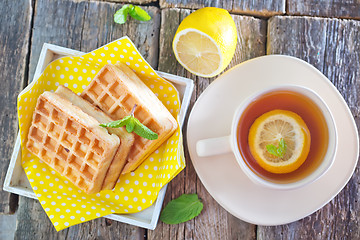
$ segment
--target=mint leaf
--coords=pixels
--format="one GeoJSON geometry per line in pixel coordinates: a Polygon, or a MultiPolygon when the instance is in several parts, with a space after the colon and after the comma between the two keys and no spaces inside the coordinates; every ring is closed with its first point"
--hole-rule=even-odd
{"type": "Polygon", "coordinates": [[[277,147],[272,144],[268,145],[266,145],[266,148],[269,153],[273,155],[278,156],[277,149],[277,147]]]}
{"type": "Polygon", "coordinates": [[[114,15],[114,22],[120,24],[124,24],[126,22],[128,14],[129,14],[129,5],[125,4],[127,5],[123,5],[122,8],[117,11],[114,15]]]}
{"type": "Polygon", "coordinates": [[[198,197],[197,194],[184,194],[180,196],[180,197],[169,202],[162,211],[160,216],[160,220],[168,224],[176,224],[188,221],[192,219],[200,214],[203,208],[203,204],[198,197]]]}
{"type": "Polygon", "coordinates": [[[269,153],[273,155],[278,157],[283,158],[286,152],[286,148],[287,146],[283,138],[281,138],[279,142],[279,146],[277,148],[276,146],[272,144],[266,145],[266,148],[269,153]]]}
{"type": "Polygon", "coordinates": [[[127,20],[127,16],[129,15],[133,18],[137,20],[144,21],[149,21],[151,18],[149,14],[144,10],[141,7],[132,5],[133,4],[125,4],[127,5],[123,5],[122,8],[117,11],[114,15],[114,22],[118,23],[119,24],[124,24],[127,20]]]}
{"type": "Polygon", "coordinates": [[[126,128],[127,132],[131,133],[133,131],[136,124],[135,122],[135,118],[132,116],[130,116],[129,120],[126,125],[126,128]]]}
{"type": "Polygon", "coordinates": [[[155,133],[140,122],[138,119],[134,118],[135,123],[134,132],[138,135],[142,137],[150,140],[154,140],[158,138],[158,134],[155,133]]]}
{"type": "Polygon", "coordinates": [[[144,10],[138,6],[133,6],[133,8],[130,8],[129,13],[130,16],[137,20],[142,21],[149,21],[151,18],[151,16],[144,10]]]}
{"type": "Polygon", "coordinates": [[[118,128],[124,126],[127,124],[131,116],[127,116],[123,118],[123,119],[115,121],[108,123],[103,123],[99,125],[103,127],[118,128]]]}
{"type": "Polygon", "coordinates": [[[281,158],[285,155],[287,146],[283,138],[281,138],[279,142],[279,147],[277,148],[277,152],[281,157],[281,158]]]}
{"type": "Polygon", "coordinates": [[[132,110],[130,115],[123,118],[123,119],[107,123],[100,124],[100,126],[105,127],[117,128],[121,127],[126,126],[126,131],[130,133],[134,131],[136,134],[142,137],[150,140],[154,140],[158,138],[158,134],[157,134],[151,130],[141,123],[138,119],[134,117],[134,112],[137,105],[135,104],[132,110]]]}

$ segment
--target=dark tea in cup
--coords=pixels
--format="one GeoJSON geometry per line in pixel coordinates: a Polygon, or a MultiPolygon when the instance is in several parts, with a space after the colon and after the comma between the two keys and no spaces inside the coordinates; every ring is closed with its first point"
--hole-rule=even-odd
{"type": "Polygon", "coordinates": [[[329,140],[329,131],[327,123],[322,111],[310,98],[296,91],[284,89],[277,89],[263,94],[253,99],[243,111],[239,120],[237,130],[237,140],[239,151],[248,168],[261,178],[267,181],[280,184],[292,183],[305,178],[314,172],[321,164],[328,150],[329,140]],[[306,159],[299,168],[291,172],[285,173],[273,173],[266,170],[256,161],[250,150],[248,139],[250,127],[260,115],[276,109],[290,111],[300,116],[304,121],[309,129],[311,138],[310,149],[306,159]]]}

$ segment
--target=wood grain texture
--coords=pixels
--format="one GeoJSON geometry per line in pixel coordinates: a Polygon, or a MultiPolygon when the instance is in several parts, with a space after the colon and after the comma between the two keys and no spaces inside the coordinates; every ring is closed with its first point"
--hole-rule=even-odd
{"type": "MultiPolygon", "coordinates": [[[[358,128],[360,125],[359,113],[360,105],[359,91],[360,81],[359,66],[360,49],[359,36],[360,25],[359,21],[302,17],[274,17],[269,20],[268,27],[268,43],[267,54],[286,54],[301,58],[313,65],[325,74],[338,89],[348,104],[355,118],[358,128]]],[[[333,200],[320,210],[305,218],[296,222],[285,225],[273,227],[258,227],[258,239],[360,239],[360,227],[358,210],[360,206],[358,202],[359,196],[359,167],[357,167],[353,176],[350,181],[346,186],[333,200]]]]}
{"type": "Polygon", "coordinates": [[[50,222],[48,217],[39,202],[35,200],[23,197],[20,197],[19,203],[19,207],[17,217],[17,223],[15,235],[14,239],[22,240],[31,239],[66,239],[66,237],[68,230],[64,230],[57,233],[55,229],[50,222]]]}
{"type": "Polygon", "coordinates": [[[128,3],[141,5],[146,4],[152,3],[158,1],[156,0],[110,0],[112,1],[106,0],[101,0],[99,1],[111,2],[115,2],[119,3],[126,4],[128,3]]]}
{"type": "MultiPolygon", "coordinates": [[[[160,18],[160,12],[158,8],[154,7],[145,7],[153,19],[148,22],[139,22],[132,20],[123,25],[118,25],[113,22],[113,14],[119,8],[119,4],[100,2],[90,2],[82,1],[76,2],[69,0],[54,1],[38,0],[36,6],[36,15],[34,19],[34,29],[32,39],[30,66],[30,78],[33,75],[43,43],[47,42],[74,49],[87,52],[97,48],[109,42],[126,35],[138,46],[140,51],[151,65],[156,67],[158,58],[158,42],[160,18]]],[[[18,212],[17,227],[15,235],[17,239],[120,239],[144,239],[144,230],[137,227],[102,218],[74,226],[57,233],[38,202],[30,199],[21,197],[20,206],[18,212]]]]}
{"type": "Polygon", "coordinates": [[[230,12],[250,15],[267,17],[276,15],[280,15],[285,14],[286,10],[285,8],[286,6],[286,0],[259,0],[255,1],[241,0],[234,0],[233,7],[231,11],[230,12]]]}
{"type": "Polygon", "coordinates": [[[1,134],[0,159],[0,184],[1,188],[0,197],[0,213],[11,214],[16,210],[18,200],[17,196],[4,191],[2,189],[18,130],[16,103],[17,103],[17,96],[23,87],[26,76],[27,63],[29,48],[28,50],[31,26],[32,8],[30,1],[24,0],[18,1],[6,0],[1,3],[0,14],[0,57],[0,67],[2,71],[0,78],[1,86],[0,103],[1,101],[0,120],[1,124],[0,129],[1,134]]]}
{"type": "Polygon", "coordinates": [[[218,0],[214,1],[210,0],[160,0],[160,4],[161,8],[182,8],[197,9],[205,7],[214,7],[223,8],[233,13],[238,13],[250,15],[261,16],[267,16],[280,15],[285,14],[285,0],[263,0],[259,1],[237,0],[232,0],[226,1],[218,0]]]}
{"type": "Polygon", "coordinates": [[[157,68],[158,60],[158,50],[160,18],[160,10],[155,7],[143,7],[143,9],[147,11],[152,18],[149,22],[144,22],[133,19],[128,19],[127,23],[122,25],[113,22],[113,15],[119,7],[119,4],[103,3],[92,3],[88,5],[84,18],[85,18],[82,32],[81,51],[88,52],[93,50],[101,46],[124,36],[128,36],[138,49],[143,56],[153,68],[157,68]]]}
{"type": "Polygon", "coordinates": [[[301,1],[295,0],[288,0],[288,9],[287,13],[291,15],[306,15],[315,16],[330,17],[349,18],[360,19],[360,2],[357,0],[305,0],[301,1]]]}
{"type": "Polygon", "coordinates": [[[351,111],[358,120],[360,116],[360,36],[360,22],[351,20],[329,20],[327,28],[327,41],[324,61],[325,63],[323,72],[334,84],[343,96],[349,106],[351,111]]]}
{"type": "Polygon", "coordinates": [[[25,198],[21,198],[19,208],[18,218],[23,219],[23,221],[18,221],[15,235],[15,239],[23,240],[30,239],[36,239],[40,240],[44,239],[48,240],[56,239],[63,240],[67,239],[71,240],[76,239],[102,239],[106,240],[127,239],[132,240],[139,239],[143,239],[143,230],[138,228],[129,226],[109,219],[101,218],[77,225],[61,231],[57,232],[50,222],[50,221],[39,202],[36,200],[25,198]]]}
{"type": "Polygon", "coordinates": [[[268,23],[268,31],[267,54],[285,54],[298,57],[310,63],[319,70],[323,71],[325,53],[327,20],[319,18],[297,17],[272,17],[268,23]]]}
{"type": "Polygon", "coordinates": [[[162,8],[180,8],[197,9],[205,7],[214,7],[223,8],[227,10],[232,10],[233,5],[233,1],[224,1],[218,0],[214,1],[210,0],[159,0],[160,6],[162,8]]]}
{"type": "MultiPolygon", "coordinates": [[[[201,214],[197,217],[183,224],[169,225],[159,222],[157,228],[153,231],[148,231],[148,240],[163,239],[255,239],[256,226],[244,222],[234,217],[228,213],[211,197],[202,184],[197,176],[190,159],[186,144],[185,149],[186,167],[168,186],[164,204],[184,193],[197,193],[204,203],[204,208],[201,214]]],[[[195,83],[195,90],[191,100],[189,111],[190,111],[195,101],[203,91],[214,79],[209,79],[197,77],[191,74],[180,65],[175,58],[172,49],[172,41],[177,28],[180,22],[191,12],[190,10],[168,9],[162,9],[162,16],[160,37],[159,70],[194,79],[195,83]]],[[[229,67],[233,66],[245,60],[265,54],[266,34],[266,22],[252,17],[240,16],[233,16],[238,30],[238,43],[235,55],[229,67]]],[[[186,121],[184,127],[184,142],[186,143],[186,121]]]]}

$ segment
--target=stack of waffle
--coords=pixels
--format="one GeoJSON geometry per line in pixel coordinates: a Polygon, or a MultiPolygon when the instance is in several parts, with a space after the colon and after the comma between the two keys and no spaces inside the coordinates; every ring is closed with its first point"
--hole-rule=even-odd
{"type": "Polygon", "coordinates": [[[64,176],[85,193],[92,194],[107,189],[113,189],[121,173],[127,173],[136,169],[146,158],[152,152],[164,142],[177,129],[177,122],[149,88],[144,84],[130,68],[123,64],[117,66],[109,65],[104,66],[83,93],[79,96],[64,86],[59,86],[54,93],[44,92],[38,99],[28,137],[27,148],[52,168],[64,176]],[[139,107],[135,109],[134,116],[150,129],[159,135],[157,140],[149,140],[127,132],[124,127],[120,128],[103,128],[98,125],[118,120],[130,114],[131,110],[135,104],[139,107]]]}

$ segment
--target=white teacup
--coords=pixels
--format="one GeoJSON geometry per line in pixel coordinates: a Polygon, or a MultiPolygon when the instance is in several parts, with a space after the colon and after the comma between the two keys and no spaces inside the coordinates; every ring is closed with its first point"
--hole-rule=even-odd
{"type": "Polygon", "coordinates": [[[225,136],[201,140],[196,143],[196,151],[199,157],[204,157],[224,154],[231,152],[235,155],[236,159],[242,170],[253,182],[259,185],[275,189],[280,189],[285,190],[298,188],[314,182],[324,174],[331,166],[333,162],[337,148],[337,134],[333,117],[325,102],[313,91],[304,87],[293,85],[289,85],[287,86],[279,86],[265,89],[258,92],[241,103],[235,112],[232,123],[231,132],[229,136],[225,136]],[[238,144],[237,128],[241,117],[244,111],[254,100],[263,95],[275,91],[287,91],[296,92],[307,97],[312,100],[315,105],[320,109],[327,124],[328,130],[328,145],[325,156],[317,168],[305,177],[293,182],[287,183],[282,183],[270,181],[263,178],[257,174],[247,165],[240,152],[238,144]]]}

